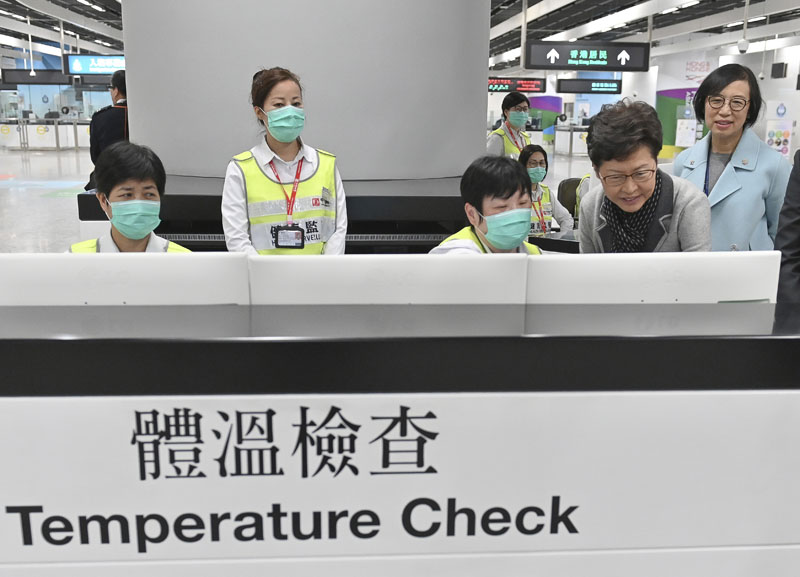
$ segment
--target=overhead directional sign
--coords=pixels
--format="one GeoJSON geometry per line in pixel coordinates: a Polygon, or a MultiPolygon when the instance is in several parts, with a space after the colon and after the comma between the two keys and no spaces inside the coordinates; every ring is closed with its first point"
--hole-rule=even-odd
{"type": "Polygon", "coordinates": [[[621,94],[621,80],[609,79],[559,79],[557,82],[557,93],[592,94],[621,94]]]}
{"type": "Polygon", "coordinates": [[[123,55],[77,54],[64,54],[64,68],[65,74],[72,75],[108,75],[117,70],[125,68],[125,59],[123,55]]]}
{"type": "Polygon", "coordinates": [[[649,43],[626,43],[582,41],[569,42],[528,41],[526,45],[526,60],[525,65],[527,69],[584,70],[629,71],[647,71],[649,67],[649,43]]]}
{"type": "Polygon", "coordinates": [[[532,93],[543,93],[546,89],[546,80],[543,78],[502,78],[490,77],[488,80],[488,92],[509,92],[514,91],[532,93]]]}

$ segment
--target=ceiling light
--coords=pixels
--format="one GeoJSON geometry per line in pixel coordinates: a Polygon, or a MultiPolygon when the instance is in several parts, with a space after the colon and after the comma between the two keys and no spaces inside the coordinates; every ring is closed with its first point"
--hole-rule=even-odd
{"type": "Polygon", "coordinates": [[[661,15],[664,15],[678,11],[679,8],[677,7],[670,7],[672,8],[668,8],[660,12],[661,15]]]}
{"type": "Polygon", "coordinates": [[[700,3],[700,0],[689,0],[689,1],[681,5],[680,8],[683,9],[693,6],[694,6],[700,3]]]}
{"type": "Polygon", "coordinates": [[[70,35],[75,36],[75,33],[73,32],[68,30],[64,30],[65,34],[66,34],[70,35]]]}
{"type": "Polygon", "coordinates": [[[99,44],[103,44],[103,42],[101,40],[97,39],[95,39],[94,42],[99,44]]]}
{"type": "Polygon", "coordinates": [[[89,6],[91,6],[91,2],[88,0],[76,0],[80,3],[89,6]]]}
{"type": "Polygon", "coordinates": [[[90,6],[95,10],[101,12],[105,12],[105,9],[100,6],[93,4],[90,6]]]}
{"type": "Polygon", "coordinates": [[[766,16],[759,16],[748,19],[749,24],[751,22],[755,22],[759,21],[766,20],[766,16]]]}
{"type": "Polygon", "coordinates": [[[52,27],[54,31],[60,32],[61,30],[61,29],[55,26],[52,27]]]}
{"type": "Polygon", "coordinates": [[[735,21],[737,22],[732,22],[725,25],[725,27],[729,27],[727,28],[739,26],[743,25],[743,21],[735,21]]]}
{"type": "Polygon", "coordinates": [[[577,38],[571,38],[567,41],[570,42],[576,42],[577,40],[577,38]]]}

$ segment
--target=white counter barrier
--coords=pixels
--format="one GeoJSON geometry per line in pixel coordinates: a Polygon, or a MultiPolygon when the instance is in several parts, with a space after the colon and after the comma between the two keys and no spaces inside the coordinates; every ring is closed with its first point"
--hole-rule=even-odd
{"type": "Polygon", "coordinates": [[[471,256],[381,255],[248,257],[232,253],[156,254],[0,254],[0,306],[77,305],[171,305],[254,304],[258,305],[445,304],[573,304],[700,303],[754,301],[775,302],[781,253],[776,252],[601,255],[551,255],[527,257],[522,255],[471,256]]]}

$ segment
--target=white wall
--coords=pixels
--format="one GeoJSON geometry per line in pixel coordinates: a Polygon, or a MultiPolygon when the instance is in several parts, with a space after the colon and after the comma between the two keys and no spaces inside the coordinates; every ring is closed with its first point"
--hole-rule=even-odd
{"type": "Polygon", "coordinates": [[[170,175],[222,176],[230,157],[255,145],[260,133],[248,99],[252,75],[262,67],[285,66],[299,74],[306,90],[307,127],[304,136],[309,144],[335,153],[344,179],[407,179],[457,176],[485,149],[486,87],[489,34],[489,0],[406,0],[398,4],[368,0],[307,0],[303,2],[282,2],[275,0],[229,0],[225,2],[199,2],[195,0],[139,0],[125,3],[123,13],[132,140],[152,146],[164,161],[170,175]]]}
{"type": "MultiPolygon", "coordinates": [[[[794,157],[794,153],[800,146],[796,126],[796,122],[800,115],[800,91],[796,90],[797,77],[800,72],[800,46],[792,46],[771,51],[767,51],[763,58],[763,71],[766,77],[758,82],[764,101],[777,100],[784,101],[788,110],[787,114],[794,120],[790,160],[794,157]],[[771,68],[773,62],[787,62],[787,77],[780,79],[771,79],[771,68]]],[[[749,67],[757,75],[762,71],[762,53],[749,53],[744,55],[725,55],[720,57],[720,65],[734,62],[749,67]]],[[[763,139],[766,131],[765,112],[763,108],[759,120],[754,127],[755,132],[763,139]]]]}

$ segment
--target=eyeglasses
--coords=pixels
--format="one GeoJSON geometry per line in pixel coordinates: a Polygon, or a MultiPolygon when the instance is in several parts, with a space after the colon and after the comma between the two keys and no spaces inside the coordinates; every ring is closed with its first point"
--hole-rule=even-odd
{"type": "Polygon", "coordinates": [[[721,96],[709,96],[706,100],[709,106],[714,109],[721,109],[727,101],[731,110],[735,112],[743,110],[748,104],[750,100],[740,97],[735,97],[728,99],[721,96]]]}
{"type": "Polygon", "coordinates": [[[635,182],[646,182],[652,178],[656,171],[655,169],[650,169],[646,170],[642,170],[629,174],[615,174],[607,176],[600,176],[606,186],[619,187],[623,185],[629,177],[635,182]]]}
{"type": "Polygon", "coordinates": [[[518,105],[518,106],[513,107],[509,110],[519,112],[529,112],[529,110],[530,110],[528,106],[522,106],[518,105]]]}

